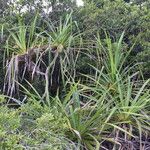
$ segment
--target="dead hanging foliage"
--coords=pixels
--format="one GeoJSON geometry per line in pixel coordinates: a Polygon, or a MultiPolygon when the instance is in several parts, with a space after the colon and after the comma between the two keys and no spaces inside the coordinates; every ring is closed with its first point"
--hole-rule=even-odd
{"type": "Polygon", "coordinates": [[[24,80],[26,80],[30,82],[32,82],[34,78],[39,76],[43,78],[44,79],[49,77],[46,76],[49,76],[49,70],[47,67],[46,63],[47,63],[44,59],[46,55],[49,55],[49,51],[50,52],[53,58],[52,57],[53,60],[51,64],[52,69],[51,69],[53,73],[52,72],[51,83],[51,89],[52,91],[56,90],[58,82],[58,77],[56,80],[57,72],[59,77],[60,67],[60,61],[57,49],[59,49],[55,46],[52,46],[52,47],[48,45],[43,45],[45,46],[35,47],[27,50],[27,53],[20,55],[14,55],[8,60],[7,61],[6,68],[6,72],[4,86],[4,91],[7,95],[12,96],[17,93],[19,96],[19,84],[17,83],[21,83],[24,80]]]}

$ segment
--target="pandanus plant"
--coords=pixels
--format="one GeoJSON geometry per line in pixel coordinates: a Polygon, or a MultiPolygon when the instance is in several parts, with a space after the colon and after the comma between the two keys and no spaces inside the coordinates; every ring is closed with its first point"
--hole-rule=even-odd
{"type": "Polygon", "coordinates": [[[52,57],[48,57],[53,59],[54,60],[49,59],[47,70],[51,70],[46,72],[50,72],[50,81],[49,85],[51,92],[56,94],[57,91],[60,84],[59,82],[61,77],[63,84],[65,83],[65,79],[72,78],[72,76],[75,76],[75,68],[76,64],[80,51],[80,47],[82,43],[81,34],[78,29],[77,23],[74,21],[72,21],[72,13],[71,13],[67,15],[66,16],[63,20],[61,17],[59,23],[57,22],[56,24],[50,21],[45,21],[47,26],[48,26],[48,31],[45,31],[46,34],[49,40],[49,42],[52,48],[50,55],[52,55],[52,57]],[[75,30],[76,32],[73,31],[75,30]]]}
{"type": "Polygon", "coordinates": [[[150,120],[149,113],[147,109],[150,103],[150,92],[148,88],[150,79],[143,83],[140,81],[135,80],[138,73],[131,73],[130,69],[133,69],[135,65],[131,66],[126,64],[128,56],[134,45],[133,45],[131,49],[125,53],[122,51],[123,47],[121,43],[124,35],[124,32],[117,43],[113,43],[110,38],[106,37],[106,45],[102,44],[100,37],[97,38],[98,45],[97,54],[99,62],[96,67],[92,66],[92,69],[96,72],[93,76],[88,75],[84,75],[89,81],[88,87],[92,92],[89,96],[89,92],[86,92],[88,98],[91,94],[98,102],[101,97],[104,93],[106,103],[110,104],[107,110],[111,110],[115,108],[115,110],[109,122],[105,124],[112,126],[114,128],[113,132],[109,136],[108,141],[114,143],[114,148],[110,149],[137,149],[133,145],[134,141],[139,141],[140,144],[139,149],[143,149],[145,147],[142,140],[149,134],[150,128],[149,129],[150,123],[149,125],[150,120]],[[115,139],[114,137],[115,134],[115,139]]]}
{"type": "Polygon", "coordinates": [[[35,16],[35,17],[31,24],[27,25],[25,24],[23,20],[19,18],[17,27],[15,27],[9,30],[10,35],[9,36],[6,42],[7,43],[6,45],[5,58],[9,57],[6,62],[7,62],[6,67],[6,74],[5,78],[4,91],[7,92],[8,95],[12,96],[16,91],[18,87],[16,86],[18,86],[17,82],[19,82],[19,79],[23,79],[26,73],[33,73],[33,71],[34,69],[36,73],[40,73],[40,70],[36,64],[33,60],[33,58],[41,52],[41,50],[43,50],[40,45],[42,45],[44,41],[44,37],[40,36],[40,34],[36,34],[36,24],[37,16],[35,16]]]}
{"type": "MultiPolygon", "coordinates": [[[[4,90],[7,91],[7,94],[12,96],[18,88],[18,81],[25,79],[29,81],[33,80],[34,75],[38,75],[43,76],[46,82],[49,81],[44,85],[46,85],[46,89],[50,87],[51,93],[56,93],[58,88],[61,74],[62,68],[66,69],[66,59],[69,64],[70,60],[68,56],[68,51],[70,54],[70,47],[73,46],[73,42],[76,38],[80,37],[80,33],[73,34],[72,30],[74,22],[72,22],[71,15],[72,14],[68,14],[64,20],[64,21],[60,20],[59,26],[55,27],[53,23],[46,22],[48,27],[49,27],[50,31],[43,31],[37,34],[36,31],[36,25],[37,15],[31,24],[32,25],[25,25],[24,21],[19,20],[19,24],[18,27],[14,28],[9,31],[10,35],[7,41],[7,49],[6,54],[11,58],[7,60],[7,65],[5,81],[4,90]],[[63,59],[60,54],[63,52],[63,59]]],[[[75,61],[77,58],[75,56],[75,61]]]]}

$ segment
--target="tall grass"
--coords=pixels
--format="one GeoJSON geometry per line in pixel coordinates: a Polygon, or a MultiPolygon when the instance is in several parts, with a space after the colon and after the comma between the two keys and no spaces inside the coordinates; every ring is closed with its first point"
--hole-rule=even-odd
{"type": "Polygon", "coordinates": [[[131,50],[125,54],[123,53],[121,43],[123,38],[124,32],[117,43],[112,43],[110,39],[106,35],[106,45],[101,43],[100,37],[97,38],[98,46],[98,57],[101,61],[101,67],[103,68],[91,66],[95,73],[92,75],[84,75],[88,80],[86,88],[88,92],[86,92],[86,97],[90,97],[92,99],[97,102],[101,101],[102,95],[105,95],[105,99],[103,105],[110,104],[106,108],[105,112],[114,108],[115,110],[111,117],[111,118],[107,124],[114,128],[114,130],[110,136],[111,137],[115,135],[114,139],[111,139],[114,144],[113,149],[120,149],[124,147],[128,149],[132,149],[131,145],[134,147],[131,139],[139,137],[140,149],[144,148],[143,147],[143,142],[142,140],[143,136],[146,136],[145,131],[149,133],[149,113],[146,109],[149,107],[150,97],[150,92],[148,88],[149,80],[145,81],[144,80],[141,86],[141,81],[135,81],[135,77],[138,73],[131,74],[130,70],[134,67],[126,66],[126,60],[131,50]],[[127,143],[125,146],[121,141],[126,141],[127,143]]]}

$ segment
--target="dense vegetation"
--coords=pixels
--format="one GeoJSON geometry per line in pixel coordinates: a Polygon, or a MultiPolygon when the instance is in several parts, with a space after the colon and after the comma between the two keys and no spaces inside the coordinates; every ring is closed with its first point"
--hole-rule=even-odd
{"type": "Polygon", "coordinates": [[[0,0],[0,75],[1,73],[0,85],[0,149],[5,150],[29,150],[33,149],[42,150],[142,150],[150,150],[150,10],[150,1],[138,0],[84,0],[84,6],[78,8],[75,1],[67,0],[58,1],[54,0],[43,4],[43,1],[31,0],[20,0],[13,2],[10,0],[0,0]]]}

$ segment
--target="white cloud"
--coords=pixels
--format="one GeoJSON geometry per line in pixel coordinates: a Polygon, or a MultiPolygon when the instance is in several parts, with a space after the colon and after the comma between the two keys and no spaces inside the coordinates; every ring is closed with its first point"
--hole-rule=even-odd
{"type": "Polygon", "coordinates": [[[79,6],[83,6],[83,4],[84,4],[82,0],[76,0],[77,2],[78,7],[79,6]]]}

